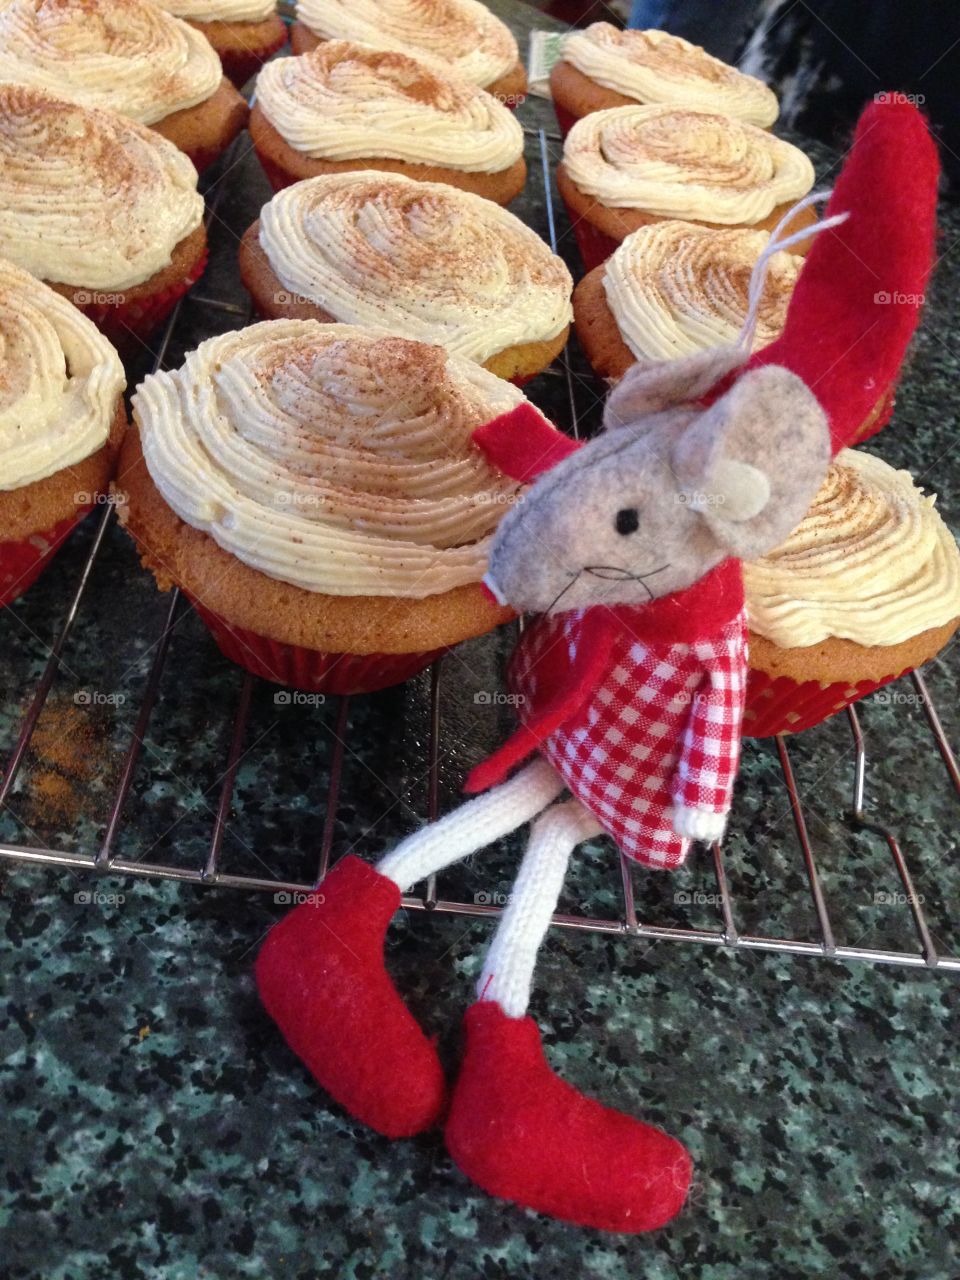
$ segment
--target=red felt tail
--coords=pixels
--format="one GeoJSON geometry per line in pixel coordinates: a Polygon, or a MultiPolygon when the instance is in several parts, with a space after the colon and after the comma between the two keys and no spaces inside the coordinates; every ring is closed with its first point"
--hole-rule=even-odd
{"type": "Polygon", "coordinates": [[[939,167],[937,150],[921,113],[901,95],[890,93],[871,104],[861,115],[852,148],[837,180],[825,216],[848,211],[847,221],[818,235],[807,257],[788,309],[786,327],[779,339],[754,356],[748,367],[776,362],[792,370],[813,390],[829,417],[834,451],[874,434],[890,414],[882,412],[871,418],[876,405],[891,393],[917,322],[934,256],[935,216],[939,167]]]}

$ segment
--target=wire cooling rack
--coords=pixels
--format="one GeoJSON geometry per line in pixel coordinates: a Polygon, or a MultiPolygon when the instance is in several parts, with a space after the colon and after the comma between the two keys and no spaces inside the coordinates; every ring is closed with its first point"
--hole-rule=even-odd
{"type": "MultiPolygon", "coordinates": [[[[849,801],[842,821],[848,831],[873,835],[888,851],[898,899],[908,909],[916,944],[901,949],[847,945],[837,939],[831,902],[810,834],[810,815],[797,783],[794,760],[797,739],[777,738],[775,746],[783,790],[793,821],[796,857],[816,921],[815,936],[807,939],[741,930],[738,926],[739,907],[748,903],[732,894],[727,855],[718,844],[710,851],[716,892],[701,896],[717,909],[714,926],[698,928],[653,923],[639,918],[632,865],[620,857],[619,910],[606,917],[590,911],[554,915],[554,923],[562,928],[653,941],[686,942],[741,951],[759,951],[960,971],[960,958],[935,941],[939,930],[929,921],[898,834],[872,818],[865,799],[868,764],[865,737],[856,707],[843,712],[849,731],[849,801]]],[[[175,880],[199,886],[268,892],[290,901],[315,889],[330,867],[338,812],[343,801],[344,765],[357,698],[337,698],[330,725],[328,784],[319,819],[318,856],[313,877],[302,881],[238,874],[225,865],[224,848],[257,680],[245,673],[232,712],[232,725],[204,859],[191,866],[121,857],[117,848],[134,782],[144,764],[144,743],[158,700],[173,633],[187,602],[173,591],[159,635],[151,637],[152,658],[98,846],[76,850],[0,842],[0,858],[19,863],[128,877],[175,880]]],[[[0,810],[5,809],[17,786],[42,712],[61,672],[63,656],[115,513],[109,504],[102,509],[86,556],[40,677],[25,703],[0,782],[0,810]]],[[[935,703],[922,673],[909,676],[915,693],[900,698],[921,707],[929,736],[924,739],[930,787],[941,768],[954,802],[960,797],[960,771],[935,703]]],[[[440,811],[441,705],[444,659],[433,664],[426,686],[428,735],[425,819],[434,820],[440,811]]],[[[444,896],[434,876],[419,894],[404,898],[407,909],[473,917],[496,916],[501,909],[477,894],[473,901],[444,896]]],[[[558,239],[550,172],[550,153],[559,139],[543,130],[526,129],[529,156],[542,176],[547,231],[555,251],[558,239]]],[[[241,137],[208,182],[208,229],[213,242],[220,226],[216,213],[246,141],[241,137]]],[[[205,296],[202,280],[185,303],[196,313],[242,325],[250,319],[249,305],[205,296]]],[[[580,387],[595,405],[599,392],[574,372],[566,351],[548,373],[563,380],[572,429],[578,433],[580,387]]],[[[162,368],[182,322],[183,303],[171,314],[151,368],[162,368]]]]}

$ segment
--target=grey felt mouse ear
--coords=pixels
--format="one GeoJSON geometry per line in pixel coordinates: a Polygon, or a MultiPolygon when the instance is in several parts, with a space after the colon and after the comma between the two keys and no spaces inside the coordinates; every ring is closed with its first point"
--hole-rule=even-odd
{"type": "Polygon", "coordinates": [[[780,544],[803,518],[823,480],[831,454],[829,428],[825,412],[803,380],[781,366],[769,365],[743,374],[726,394],[695,419],[675,444],[672,463],[685,503],[699,511],[719,544],[727,553],[745,559],[756,558],[780,544]]]}
{"type": "Polygon", "coordinates": [[[631,424],[646,415],[698,401],[726,374],[745,363],[750,351],[739,345],[709,348],[675,360],[646,364],[639,362],[631,367],[611,392],[606,403],[603,419],[603,429],[612,429],[631,424]]]}

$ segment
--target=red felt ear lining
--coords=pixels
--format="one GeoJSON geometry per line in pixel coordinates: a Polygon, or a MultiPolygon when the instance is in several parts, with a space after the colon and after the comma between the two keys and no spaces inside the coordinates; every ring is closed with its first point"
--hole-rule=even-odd
{"type": "Polygon", "coordinates": [[[581,443],[573,440],[556,429],[529,402],[523,402],[514,409],[477,428],[472,435],[473,440],[491,465],[519,482],[528,484],[581,447],[581,443]]]}

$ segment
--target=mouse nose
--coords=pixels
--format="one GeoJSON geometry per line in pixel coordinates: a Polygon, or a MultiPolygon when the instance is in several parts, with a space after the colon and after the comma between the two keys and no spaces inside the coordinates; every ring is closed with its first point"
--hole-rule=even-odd
{"type": "Polygon", "coordinates": [[[489,600],[497,605],[504,606],[508,604],[507,599],[500,590],[491,574],[487,573],[482,580],[480,585],[482,590],[489,600]]]}

